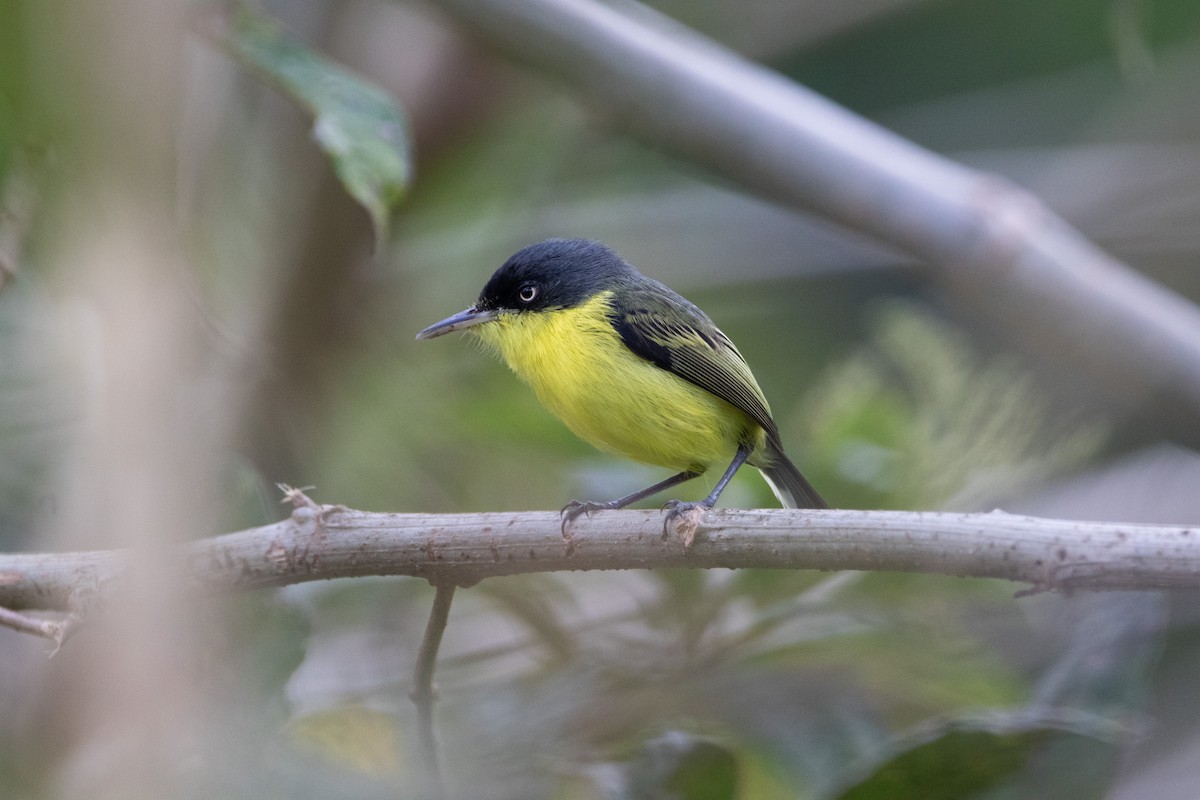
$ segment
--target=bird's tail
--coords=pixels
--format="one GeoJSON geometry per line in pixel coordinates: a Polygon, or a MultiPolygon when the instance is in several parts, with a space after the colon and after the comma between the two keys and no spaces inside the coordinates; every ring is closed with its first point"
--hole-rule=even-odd
{"type": "Polygon", "coordinates": [[[771,461],[768,465],[758,467],[784,507],[795,508],[829,509],[826,502],[809,482],[778,447],[772,447],[771,461]]]}

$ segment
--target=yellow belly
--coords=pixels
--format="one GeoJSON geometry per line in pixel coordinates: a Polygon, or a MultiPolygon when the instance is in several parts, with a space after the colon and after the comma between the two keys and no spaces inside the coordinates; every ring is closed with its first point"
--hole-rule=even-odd
{"type": "Polygon", "coordinates": [[[758,450],[766,434],[748,415],[712,394],[639,357],[627,349],[606,318],[607,292],[579,307],[549,312],[504,314],[495,321],[471,329],[486,343],[496,349],[515,373],[532,386],[542,404],[584,440],[601,449],[640,461],[679,470],[703,471],[714,464],[724,468],[742,441],[751,442],[758,450]]]}

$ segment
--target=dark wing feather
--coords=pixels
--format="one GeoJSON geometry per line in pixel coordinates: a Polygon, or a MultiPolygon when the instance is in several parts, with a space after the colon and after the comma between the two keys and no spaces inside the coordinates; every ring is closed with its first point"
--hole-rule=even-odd
{"type": "Polygon", "coordinates": [[[767,433],[772,442],[778,442],[778,432],[764,397],[743,357],[726,335],[697,307],[657,282],[646,279],[646,283],[620,293],[611,313],[612,324],[626,346],[637,355],[723,399],[755,420],[767,433]]]}

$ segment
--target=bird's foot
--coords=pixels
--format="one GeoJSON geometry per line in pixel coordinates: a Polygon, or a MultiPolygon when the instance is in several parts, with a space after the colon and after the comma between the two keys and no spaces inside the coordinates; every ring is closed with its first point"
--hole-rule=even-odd
{"type": "Polygon", "coordinates": [[[561,509],[560,514],[562,519],[561,526],[561,532],[564,539],[570,539],[567,529],[579,516],[586,516],[590,517],[592,513],[602,510],[611,510],[619,507],[615,501],[604,502],[572,500],[561,509]]]}
{"type": "Polygon", "coordinates": [[[704,502],[686,502],[673,500],[666,503],[661,508],[667,511],[663,526],[663,538],[667,539],[673,529],[681,537],[685,551],[690,551],[694,543],[698,528],[704,514],[712,508],[712,504],[704,502]]]}

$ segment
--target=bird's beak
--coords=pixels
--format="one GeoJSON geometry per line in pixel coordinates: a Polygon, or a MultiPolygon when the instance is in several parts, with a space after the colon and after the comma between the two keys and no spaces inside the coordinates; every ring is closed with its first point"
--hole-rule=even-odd
{"type": "Polygon", "coordinates": [[[497,318],[497,312],[493,310],[482,310],[471,307],[434,324],[422,330],[416,335],[416,339],[423,340],[432,338],[492,321],[497,318]]]}

